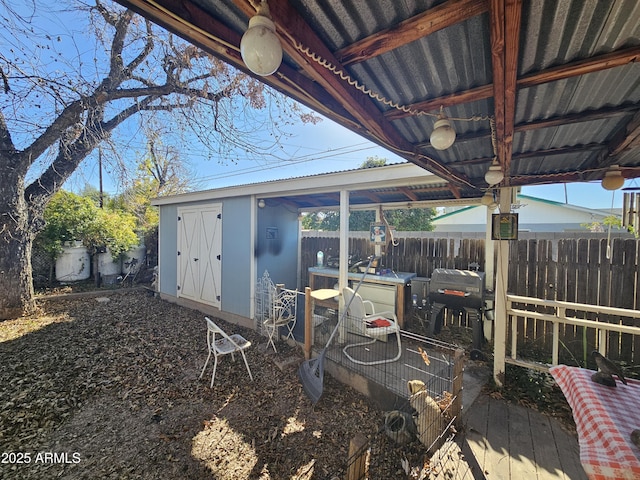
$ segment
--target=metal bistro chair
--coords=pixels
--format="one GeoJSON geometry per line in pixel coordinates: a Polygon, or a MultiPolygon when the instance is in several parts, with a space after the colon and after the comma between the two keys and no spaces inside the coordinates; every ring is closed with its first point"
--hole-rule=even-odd
{"type": "Polygon", "coordinates": [[[208,356],[200,376],[201,379],[207,367],[212,352],[214,356],[214,361],[213,372],[211,380],[211,388],[213,387],[218,359],[219,356],[231,354],[235,361],[235,352],[240,352],[242,356],[251,380],[253,381],[253,377],[246,358],[244,350],[251,346],[251,342],[247,340],[239,334],[228,335],[217,325],[209,318],[205,317],[207,324],[207,334],[208,356]]]}
{"type": "Polygon", "coordinates": [[[345,305],[349,305],[348,313],[348,317],[362,322],[362,329],[363,335],[371,338],[371,340],[347,345],[343,348],[343,352],[348,359],[355,363],[363,365],[374,365],[396,361],[401,357],[402,351],[400,333],[400,328],[395,313],[387,311],[376,313],[375,308],[372,302],[367,300],[363,300],[359,294],[354,292],[351,288],[345,287],[343,290],[343,294],[345,305]],[[347,351],[353,348],[372,344],[378,340],[386,339],[389,334],[394,334],[397,339],[398,352],[395,358],[371,361],[364,361],[353,358],[347,351]],[[370,311],[367,313],[367,305],[370,311]]]}
{"type": "Polygon", "coordinates": [[[284,285],[278,284],[272,289],[272,301],[269,316],[264,322],[264,326],[269,336],[267,347],[270,343],[276,353],[277,351],[274,341],[274,337],[277,338],[280,327],[287,327],[287,333],[285,340],[289,338],[293,338],[293,332],[296,322],[296,315],[298,291],[284,288],[284,285]]]}

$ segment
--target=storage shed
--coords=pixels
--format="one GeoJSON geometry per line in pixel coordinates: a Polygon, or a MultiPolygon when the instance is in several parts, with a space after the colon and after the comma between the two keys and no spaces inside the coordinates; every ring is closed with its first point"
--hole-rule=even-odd
{"type": "MultiPolygon", "coordinates": [[[[153,199],[152,204],[160,207],[158,288],[161,298],[192,307],[232,322],[253,327],[256,280],[267,270],[274,283],[283,283],[288,288],[305,288],[299,283],[300,233],[300,216],[302,212],[333,209],[374,209],[380,206],[435,206],[443,203],[432,199],[440,192],[445,199],[448,195],[448,183],[413,164],[406,163],[215,189],[153,199]]],[[[346,262],[340,276],[347,277],[346,262]]],[[[456,201],[444,200],[444,204],[455,205],[456,201]]],[[[467,199],[458,201],[463,205],[470,204],[467,199]]]]}

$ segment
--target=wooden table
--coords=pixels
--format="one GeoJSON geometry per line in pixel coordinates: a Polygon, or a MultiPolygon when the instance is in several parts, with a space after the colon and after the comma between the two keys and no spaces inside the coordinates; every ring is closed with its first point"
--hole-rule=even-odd
{"type": "Polygon", "coordinates": [[[596,372],[586,369],[561,365],[550,368],[550,372],[562,390],[573,412],[579,439],[581,464],[591,480],[640,479],[640,449],[631,442],[630,435],[633,430],[640,428],[640,381],[629,379],[627,386],[617,381],[617,387],[609,387],[593,382],[590,377],[596,372]]]}
{"type": "MultiPolygon", "coordinates": [[[[374,284],[391,286],[395,288],[395,312],[400,326],[403,327],[404,323],[405,304],[406,300],[405,293],[405,289],[410,283],[411,279],[417,276],[416,273],[402,272],[398,272],[388,275],[382,275],[366,274],[363,284],[374,284]]],[[[312,267],[308,269],[309,275],[309,286],[313,292],[315,289],[318,278],[322,278],[339,279],[339,270],[330,268],[320,267],[312,267]]],[[[365,274],[348,272],[348,280],[355,282],[359,282],[365,274]]]]}

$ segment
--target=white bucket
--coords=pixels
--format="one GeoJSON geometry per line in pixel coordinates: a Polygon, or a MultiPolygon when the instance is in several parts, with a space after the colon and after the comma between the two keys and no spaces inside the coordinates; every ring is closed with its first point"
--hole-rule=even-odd
{"type": "Polygon", "coordinates": [[[56,260],[56,280],[63,282],[68,282],[84,280],[90,278],[90,257],[87,249],[83,246],[76,246],[72,247],[64,247],[62,253],[56,260]]]}

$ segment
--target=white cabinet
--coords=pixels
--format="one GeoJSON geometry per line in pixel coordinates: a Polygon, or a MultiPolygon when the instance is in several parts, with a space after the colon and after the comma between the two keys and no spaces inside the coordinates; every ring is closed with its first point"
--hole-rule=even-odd
{"type": "Polygon", "coordinates": [[[374,305],[376,312],[383,312],[385,311],[396,312],[396,286],[373,284],[364,282],[360,287],[358,292],[362,297],[363,299],[371,301],[374,305]]]}

